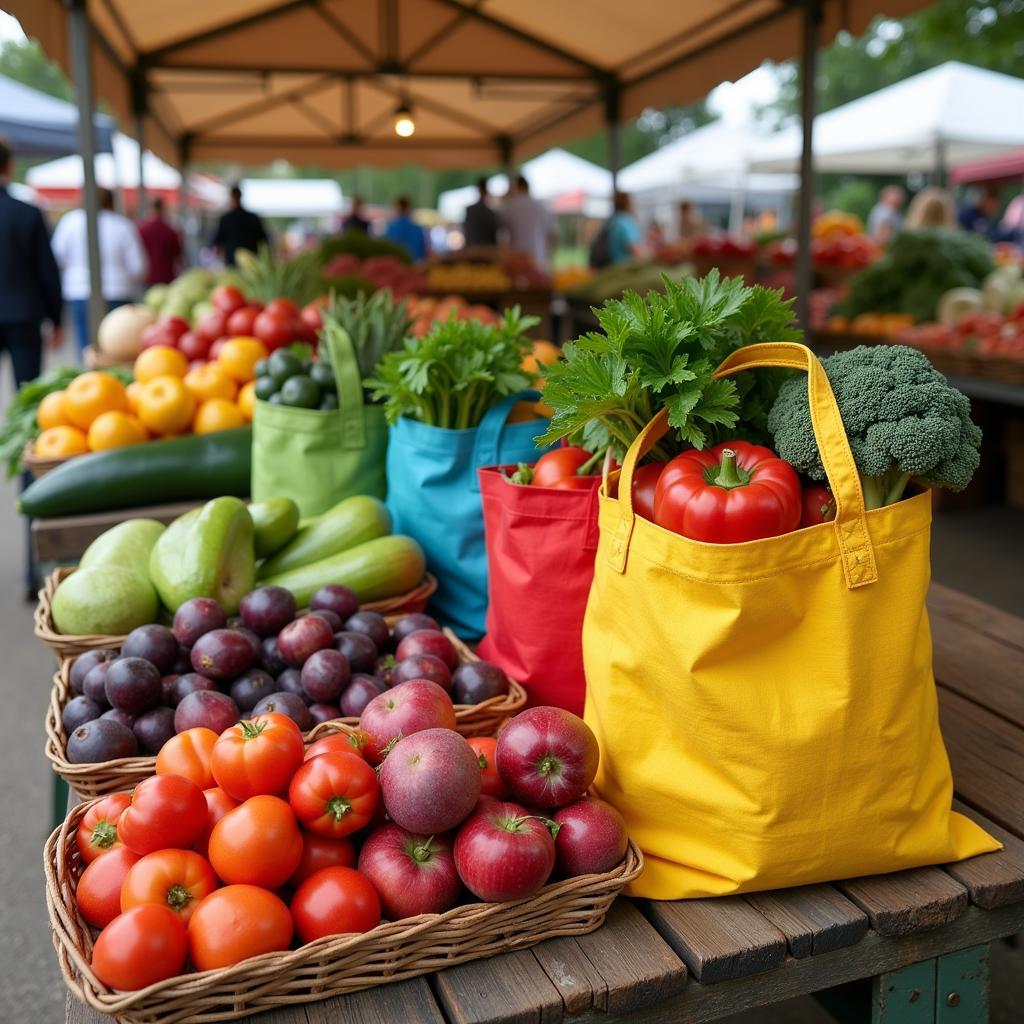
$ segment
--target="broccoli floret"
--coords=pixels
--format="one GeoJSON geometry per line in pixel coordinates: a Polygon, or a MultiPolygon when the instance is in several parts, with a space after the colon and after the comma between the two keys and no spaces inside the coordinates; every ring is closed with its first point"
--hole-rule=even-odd
{"type": "MultiPolygon", "coordinates": [[[[900,500],[910,480],[959,492],[967,486],[980,462],[981,429],[971,421],[969,398],[953,388],[920,351],[904,346],[862,346],[821,360],[832,387],[861,479],[867,509],[878,508],[900,500]]],[[[806,378],[800,374],[784,383],[767,419],[779,456],[815,480],[826,479],[811,425],[806,378]]]]}

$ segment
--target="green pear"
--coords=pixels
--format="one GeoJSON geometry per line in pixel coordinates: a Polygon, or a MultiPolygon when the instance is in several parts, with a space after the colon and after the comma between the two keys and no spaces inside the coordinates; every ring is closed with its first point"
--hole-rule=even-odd
{"type": "Polygon", "coordinates": [[[298,530],[300,512],[298,506],[292,499],[285,497],[275,497],[250,504],[248,509],[253,521],[255,554],[257,558],[266,558],[280,549],[292,539],[298,530]]]}
{"type": "Polygon", "coordinates": [[[149,563],[152,550],[159,538],[166,529],[164,525],[152,519],[139,518],[125,521],[104,532],[89,545],[79,561],[80,569],[96,566],[118,566],[140,573],[148,582],[149,578],[149,563]]]}
{"type": "Polygon", "coordinates": [[[241,598],[253,588],[255,580],[255,560],[253,542],[253,523],[245,504],[236,497],[220,497],[177,518],[157,540],[150,557],[150,577],[163,603],[173,611],[186,601],[196,597],[209,597],[218,601],[228,615],[237,613],[241,598]]]}
{"type": "Polygon", "coordinates": [[[157,595],[151,583],[137,571],[119,566],[95,565],[79,569],[67,577],[58,587],[52,603],[52,619],[59,632],[72,635],[95,634],[127,634],[136,627],[156,621],[158,609],[157,595]]]}

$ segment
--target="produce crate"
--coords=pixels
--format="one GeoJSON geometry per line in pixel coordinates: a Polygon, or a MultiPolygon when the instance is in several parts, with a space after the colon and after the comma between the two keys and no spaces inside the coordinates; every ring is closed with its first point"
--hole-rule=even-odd
{"type": "MultiPolygon", "coordinates": [[[[58,585],[76,569],[70,567],[58,567],[48,575],[39,593],[37,606],[34,615],[34,634],[53,650],[58,659],[69,657],[94,649],[120,648],[126,635],[108,635],[96,634],[76,635],[62,634],[57,631],[52,618],[52,601],[58,585]]],[[[362,610],[375,611],[383,615],[401,615],[424,611],[430,597],[437,589],[437,579],[427,572],[420,584],[403,594],[361,605],[362,610]]]]}
{"type": "MultiPolygon", "coordinates": [[[[74,764],[66,759],[67,736],[62,723],[62,709],[71,696],[69,677],[76,656],[62,659],[59,670],[54,674],[49,704],[45,719],[46,741],[44,751],[54,772],[83,798],[90,798],[130,788],[155,772],[156,756],[138,756],[94,763],[74,764]]],[[[456,730],[465,737],[493,735],[504,721],[512,717],[525,707],[528,694],[518,682],[511,680],[509,693],[474,705],[455,705],[456,730]]],[[[358,724],[358,718],[344,717],[319,725],[304,735],[308,745],[327,733],[344,728],[355,728],[358,724]]],[[[444,630],[463,663],[481,660],[449,630],[444,630]]]]}
{"type": "Polygon", "coordinates": [[[60,968],[67,986],[79,1000],[125,1024],[183,1024],[238,1019],[281,1005],[312,1002],[418,976],[468,961],[534,945],[551,937],[587,934],[599,928],[618,893],[642,871],[642,855],[631,841],[623,862],[607,873],[586,875],[549,884],[531,898],[505,903],[467,903],[440,914],[428,914],[379,925],[367,933],[326,937],[288,952],[263,954],[228,968],[178,976],[134,992],[117,992],[100,983],[90,968],[93,934],[77,911],[74,892],[82,867],[74,831],[92,803],[75,806],[61,826],[52,833],[43,849],[47,906],[60,968]]]}

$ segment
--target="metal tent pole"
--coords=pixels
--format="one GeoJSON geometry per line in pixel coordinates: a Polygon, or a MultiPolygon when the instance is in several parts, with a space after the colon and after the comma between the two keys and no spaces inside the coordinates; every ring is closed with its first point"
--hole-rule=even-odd
{"type": "Polygon", "coordinates": [[[621,150],[620,109],[620,95],[618,85],[614,83],[608,87],[605,100],[605,117],[608,136],[608,156],[613,194],[618,188],[618,175],[621,168],[622,155],[621,150]]]}
{"type": "Polygon", "coordinates": [[[91,31],[84,0],[64,0],[68,10],[69,42],[74,86],[78,111],[78,138],[83,167],[83,206],[86,218],[87,250],[90,278],[90,294],[88,304],[90,332],[89,343],[93,342],[105,310],[103,298],[99,238],[99,216],[95,169],[95,140],[93,120],[93,103],[91,31]]]}
{"type": "Polygon", "coordinates": [[[133,101],[133,110],[135,125],[135,134],[138,147],[138,181],[136,193],[136,207],[135,214],[137,220],[142,220],[145,214],[146,206],[146,194],[144,164],[145,142],[145,120],[147,109],[146,82],[141,74],[135,76],[132,81],[133,101]]]}
{"type": "Polygon", "coordinates": [[[815,115],[817,55],[821,17],[820,0],[805,0],[803,8],[801,72],[801,105],[802,145],[800,161],[800,185],[797,220],[796,303],[798,321],[805,332],[809,330],[809,302],[812,283],[811,230],[812,204],[814,191],[813,146],[813,124],[815,115]]]}
{"type": "Polygon", "coordinates": [[[189,185],[188,181],[189,167],[190,145],[187,137],[183,137],[180,142],[179,157],[180,170],[179,207],[180,227],[182,235],[184,264],[190,265],[194,262],[197,250],[195,244],[192,219],[189,209],[189,185]]]}

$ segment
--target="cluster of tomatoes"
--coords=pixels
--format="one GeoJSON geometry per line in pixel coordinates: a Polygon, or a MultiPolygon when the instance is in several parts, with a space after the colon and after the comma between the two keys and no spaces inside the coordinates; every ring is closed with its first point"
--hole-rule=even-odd
{"type": "Polygon", "coordinates": [[[504,900],[532,895],[558,869],[564,877],[609,869],[623,858],[627,842],[622,816],[602,801],[583,797],[597,770],[597,742],[581,719],[557,708],[534,708],[509,722],[499,737],[466,740],[453,730],[430,729],[401,738],[382,752],[356,729],[332,733],[307,747],[294,721],[274,712],[236,723],[219,735],[201,727],[177,734],[159,753],[156,773],[128,793],[116,793],[94,803],[81,818],[75,838],[84,866],[76,888],[77,909],[88,924],[100,931],[93,948],[92,970],[112,990],[136,990],[183,973],[188,962],[198,971],[230,967],[248,958],[334,935],[366,932],[382,921],[447,910],[468,890],[479,899],[504,900]],[[532,795],[535,811],[505,800],[532,795]]]}
{"type": "Polygon", "coordinates": [[[973,310],[963,313],[954,324],[936,323],[924,323],[904,329],[897,338],[900,342],[923,348],[935,348],[989,355],[998,355],[1024,359],[1024,303],[1020,303],[1007,315],[983,310],[973,310]]]}

